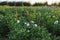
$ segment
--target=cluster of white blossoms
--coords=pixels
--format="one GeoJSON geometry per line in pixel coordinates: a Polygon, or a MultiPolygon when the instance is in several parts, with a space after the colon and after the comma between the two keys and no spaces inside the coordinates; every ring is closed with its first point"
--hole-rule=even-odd
{"type": "MultiPolygon", "coordinates": [[[[30,23],[29,22],[25,22],[24,23],[26,26],[30,26],[30,23]]],[[[34,25],[33,26],[37,27],[38,25],[33,23],[36,23],[33,21],[30,22],[34,25]]],[[[58,24],[60,22],[57,20],[53,22],[55,23],[53,24],[58,24]]],[[[20,23],[20,20],[17,20],[17,23],[20,23]]],[[[0,19],[0,21],[1,21],[1,20],[0,19]]]]}
{"type": "Polygon", "coordinates": [[[54,23],[54,24],[58,24],[59,22],[57,19],[54,23]]]}
{"type": "Polygon", "coordinates": [[[25,25],[30,26],[30,24],[26,22],[24,22],[25,25]]]}
{"type": "MultiPolygon", "coordinates": [[[[36,23],[33,21],[30,22],[34,25],[33,26],[37,27],[38,25],[33,23],[36,23]]],[[[27,24],[25,25],[30,26],[30,23],[25,22],[24,24],[27,24]]]]}
{"type": "MultiPolygon", "coordinates": [[[[30,21],[33,26],[37,27],[38,26],[37,23],[36,25],[34,21],[30,21]]],[[[30,26],[30,23],[29,22],[25,22],[23,23],[27,26],[30,26]]],[[[17,20],[17,23],[20,23],[20,20],[17,20]]]]}
{"type": "Polygon", "coordinates": [[[39,26],[37,24],[33,24],[36,22],[32,21],[31,22],[35,27],[39,26]]]}
{"type": "MultiPolygon", "coordinates": [[[[34,25],[33,26],[37,27],[38,25],[33,23],[36,23],[33,21],[30,22],[34,25]]],[[[26,24],[28,26],[30,26],[30,23],[25,23],[27,22],[23,23],[26,24]]]]}

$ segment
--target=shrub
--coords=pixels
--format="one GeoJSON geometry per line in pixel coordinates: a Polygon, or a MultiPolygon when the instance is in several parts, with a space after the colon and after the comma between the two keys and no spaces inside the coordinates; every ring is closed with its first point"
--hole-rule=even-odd
{"type": "Polygon", "coordinates": [[[3,37],[7,37],[7,35],[9,31],[8,25],[6,20],[3,15],[0,15],[0,35],[3,37]]]}

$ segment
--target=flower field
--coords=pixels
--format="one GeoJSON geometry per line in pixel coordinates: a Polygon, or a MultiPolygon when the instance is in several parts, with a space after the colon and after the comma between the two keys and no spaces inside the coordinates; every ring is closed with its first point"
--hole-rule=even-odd
{"type": "Polygon", "coordinates": [[[56,7],[56,6],[54,7],[54,6],[48,7],[48,6],[41,6],[41,7],[9,7],[9,6],[4,6],[4,7],[0,6],[0,38],[2,40],[2,38],[4,38],[5,37],[7,40],[60,40],[60,7],[56,7]],[[1,37],[3,37],[1,38],[1,37]]]}

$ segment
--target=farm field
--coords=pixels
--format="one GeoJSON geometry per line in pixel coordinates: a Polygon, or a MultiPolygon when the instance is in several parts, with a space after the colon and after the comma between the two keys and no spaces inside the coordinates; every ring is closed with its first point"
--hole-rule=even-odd
{"type": "Polygon", "coordinates": [[[14,7],[6,6],[0,6],[0,40],[4,40],[4,38],[7,40],[60,40],[60,7],[56,6],[43,6],[37,7],[39,6],[35,7],[31,7],[33,6],[27,7],[28,6],[24,7],[21,7],[17,6],[19,7],[12,6],[14,7]]]}

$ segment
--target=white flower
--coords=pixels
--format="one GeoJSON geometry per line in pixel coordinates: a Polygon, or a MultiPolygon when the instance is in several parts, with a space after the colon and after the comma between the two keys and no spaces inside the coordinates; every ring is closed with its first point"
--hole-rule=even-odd
{"type": "Polygon", "coordinates": [[[25,22],[23,23],[26,24],[27,26],[31,25],[29,23],[25,22]]]}
{"type": "Polygon", "coordinates": [[[34,24],[35,27],[37,27],[37,24],[34,24]]]}
{"type": "Polygon", "coordinates": [[[17,23],[20,23],[20,20],[17,20],[17,23]]]}
{"type": "Polygon", "coordinates": [[[30,30],[26,31],[29,32],[30,32],[30,30]]]}
{"type": "Polygon", "coordinates": [[[54,24],[58,24],[59,21],[57,19],[54,23],[54,24]]]}
{"type": "Polygon", "coordinates": [[[25,25],[29,26],[31,24],[28,23],[25,25]]]}
{"type": "Polygon", "coordinates": [[[26,22],[23,24],[28,24],[26,22]]]}
{"type": "Polygon", "coordinates": [[[31,23],[34,23],[34,21],[31,21],[31,23]]]}

